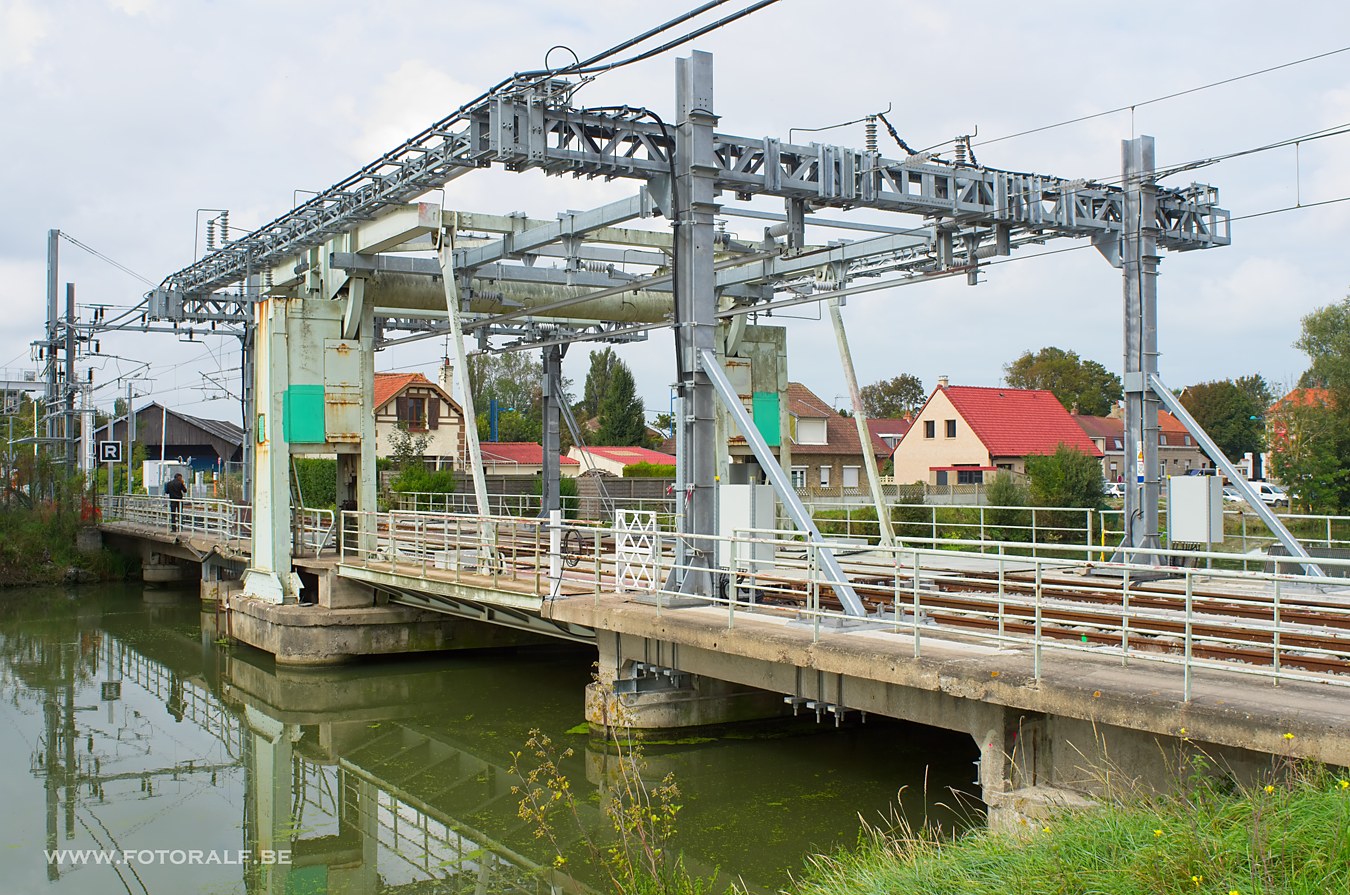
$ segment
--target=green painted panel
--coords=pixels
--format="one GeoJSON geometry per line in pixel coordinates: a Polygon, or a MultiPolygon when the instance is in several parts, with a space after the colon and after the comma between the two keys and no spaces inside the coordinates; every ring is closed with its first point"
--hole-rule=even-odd
{"type": "Polygon", "coordinates": [[[309,865],[290,868],[287,874],[285,890],[286,895],[324,895],[329,892],[328,881],[328,865],[309,865]]]}
{"type": "Polygon", "coordinates": [[[761,392],[757,391],[753,393],[752,403],[753,419],[761,435],[769,446],[776,447],[781,444],[780,415],[780,394],[776,392],[761,392]]]}
{"type": "Polygon", "coordinates": [[[283,437],[287,443],[323,443],[326,439],[324,385],[292,385],[286,391],[283,401],[283,437]]]}

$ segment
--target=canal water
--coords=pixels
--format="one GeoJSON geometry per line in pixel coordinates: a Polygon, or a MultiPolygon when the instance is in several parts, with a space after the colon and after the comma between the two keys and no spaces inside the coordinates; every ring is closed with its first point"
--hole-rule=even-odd
{"type": "MultiPolygon", "coordinates": [[[[0,591],[0,805],[0,878],[6,893],[277,893],[548,893],[606,891],[602,876],[587,858],[582,834],[605,841],[604,805],[618,786],[614,756],[586,734],[581,694],[592,673],[593,650],[564,646],[379,662],[320,671],[277,670],[267,655],[218,642],[194,591],[118,587],[0,591]],[[557,866],[555,850],[519,817],[511,753],[523,751],[534,729],[572,753],[559,763],[578,799],[577,817],[555,827],[569,860],[557,866]],[[268,853],[286,853],[285,862],[266,863],[268,853]]],[[[974,746],[968,738],[878,718],[818,723],[812,715],[646,745],[643,778],[654,785],[670,773],[680,789],[677,841],[691,870],[741,882],[751,892],[775,892],[801,870],[804,856],[856,843],[862,818],[879,824],[898,816],[956,827],[980,822],[974,746]]]]}

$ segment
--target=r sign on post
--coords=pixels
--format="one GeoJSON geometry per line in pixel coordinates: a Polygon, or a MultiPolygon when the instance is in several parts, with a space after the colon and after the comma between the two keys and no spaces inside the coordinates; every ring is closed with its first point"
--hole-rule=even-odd
{"type": "Polygon", "coordinates": [[[1142,484],[1145,480],[1145,468],[1143,443],[1141,439],[1137,444],[1136,473],[1136,482],[1142,484]]]}
{"type": "Polygon", "coordinates": [[[98,446],[98,459],[106,464],[108,483],[108,494],[111,499],[114,495],[114,476],[113,472],[114,466],[122,461],[122,443],[118,441],[99,441],[98,446]]]}

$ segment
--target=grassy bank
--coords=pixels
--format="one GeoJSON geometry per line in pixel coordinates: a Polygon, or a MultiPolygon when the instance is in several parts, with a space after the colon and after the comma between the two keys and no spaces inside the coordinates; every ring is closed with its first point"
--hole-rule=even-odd
{"type": "Polygon", "coordinates": [[[1350,892],[1350,780],[1325,770],[1301,768],[1270,784],[1248,788],[1224,788],[1196,779],[1176,795],[1126,798],[1086,811],[1062,814],[1027,830],[1026,836],[973,832],[950,842],[905,830],[870,830],[855,850],[813,860],[802,881],[790,890],[794,895],[952,895],[978,893],[1062,893],[1068,895],[1156,895],[1160,893],[1216,893],[1222,895],[1315,895],[1350,892]]]}
{"type": "Polygon", "coordinates": [[[32,509],[19,507],[0,509],[0,587],[9,586],[59,584],[76,575],[87,580],[121,580],[129,573],[129,560],[107,549],[91,553],[81,553],[76,548],[76,535],[81,523],[78,513],[74,508],[59,508],[49,505],[40,505],[32,509]],[[70,571],[81,570],[82,574],[70,571]]]}

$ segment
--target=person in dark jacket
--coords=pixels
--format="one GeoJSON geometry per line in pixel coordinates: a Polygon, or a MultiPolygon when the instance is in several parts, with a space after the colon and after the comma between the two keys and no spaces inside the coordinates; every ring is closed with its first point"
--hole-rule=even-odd
{"type": "Polygon", "coordinates": [[[169,499],[170,517],[170,525],[171,531],[179,530],[181,523],[182,502],[187,490],[187,486],[180,472],[164,487],[169,499]]]}

